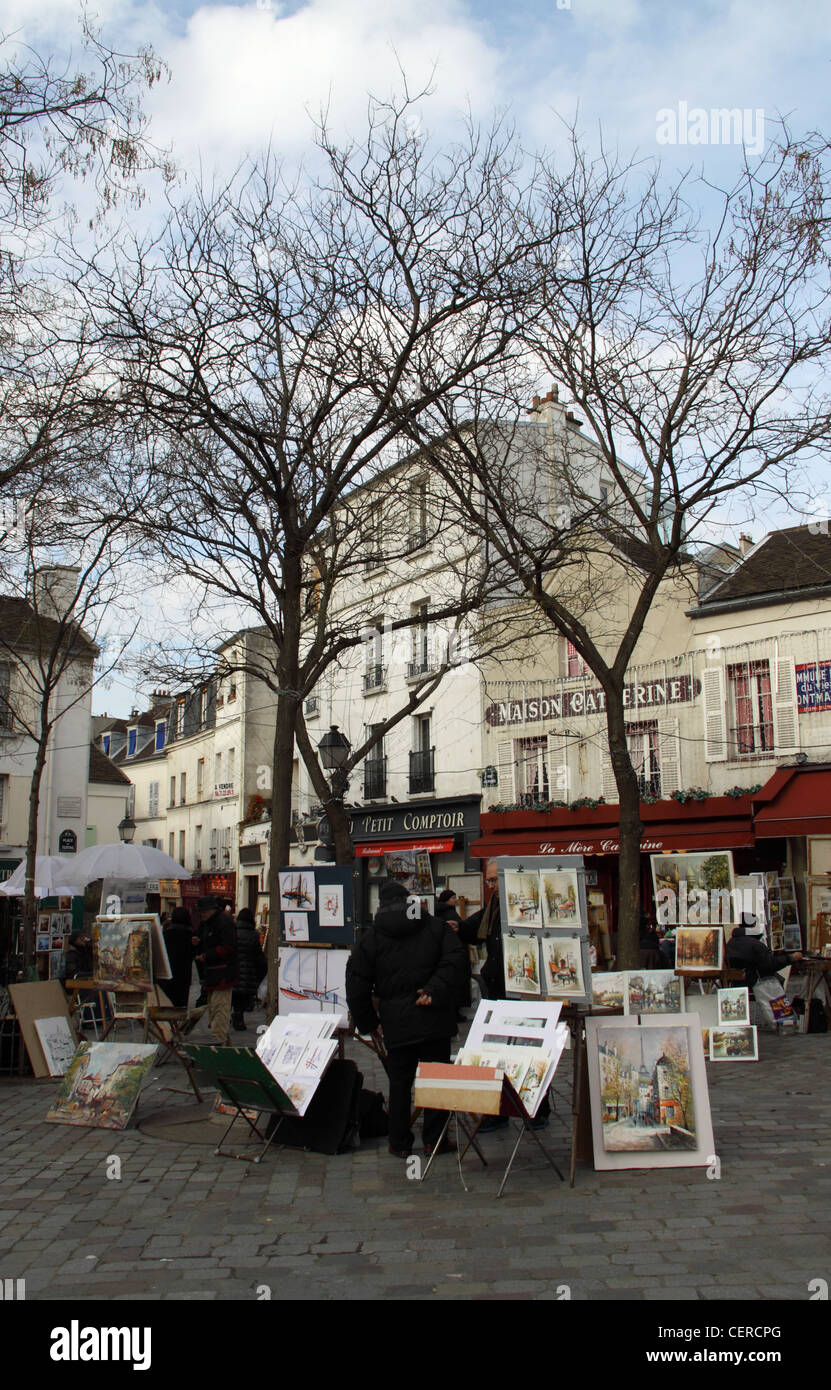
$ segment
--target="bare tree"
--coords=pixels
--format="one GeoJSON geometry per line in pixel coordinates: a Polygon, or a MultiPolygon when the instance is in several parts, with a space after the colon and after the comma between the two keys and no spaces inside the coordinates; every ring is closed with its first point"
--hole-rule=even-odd
{"type": "Polygon", "coordinates": [[[831,404],[824,380],[829,354],[828,181],[822,140],[791,141],[785,132],[780,143],[727,190],[705,189],[716,208],[712,230],[697,222],[683,198],[692,192],[685,179],[665,188],[658,169],[619,162],[604,154],[592,161],[574,138],[569,165],[546,171],[546,196],[537,214],[546,220],[555,206],[567,236],[546,250],[539,235],[532,282],[540,287],[540,301],[523,333],[529,350],[577,412],[559,438],[544,441],[530,457],[527,438],[519,448],[515,425],[482,436],[467,430],[456,402],[443,400],[409,432],[425,449],[516,584],[555,631],[569,640],[596,676],[604,695],[608,745],[620,806],[619,960],[623,966],[637,966],[641,826],[638,780],[627,745],[624,688],[636,644],[661,584],[684,571],[691,547],[721,503],[765,492],[786,496],[793,466],[828,445],[831,404]]]}

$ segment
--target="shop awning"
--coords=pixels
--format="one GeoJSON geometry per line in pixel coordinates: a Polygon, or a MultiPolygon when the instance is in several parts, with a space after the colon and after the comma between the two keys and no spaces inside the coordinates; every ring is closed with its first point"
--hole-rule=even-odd
{"type": "MultiPolygon", "coordinates": [[[[482,834],[470,847],[471,855],[482,858],[524,855],[616,855],[620,853],[618,811],[617,803],[600,804],[572,812],[558,807],[547,813],[533,812],[484,813],[481,818],[482,834]]],[[[733,798],[721,796],[682,802],[674,800],[643,804],[641,810],[642,823],[641,852],[645,854],[679,852],[691,852],[752,847],[755,841],[750,797],[733,798]]]]}
{"type": "Polygon", "coordinates": [[[796,837],[818,835],[831,835],[831,765],[824,764],[811,767],[779,768],[754,800],[757,804],[754,819],[756,835],[760,837],[796,837]]]}
{"type": "MultiPolygon", "coordinates": [[[[578,830],[568,833],[530,834],[517,831],[485,835],[470,845],[470,856],[481,857],[548,855],[618,855],[620,848],[618,836],[600,832],[583,833],[578,830]]],[[[676,825],[653,825],[641,840],[641,853],[696,852],[700,850],[737,848],[754,845],[752,829],[737,828],[733,823],[711,822],[708,826],[680,827],[676,825]]]]}
{"type": "Polygon", "coordinates": [[[444,839],[423,839],[360,843],[355,846],[356,858],[367,858],[407,851],[420,851],[432,853],[447,853],[452,851],[455,845],[454,837],[444,839]]]}

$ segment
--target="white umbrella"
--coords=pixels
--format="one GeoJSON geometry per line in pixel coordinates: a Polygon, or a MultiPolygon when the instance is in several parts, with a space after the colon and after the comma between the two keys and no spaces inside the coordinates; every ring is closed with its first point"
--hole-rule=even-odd
{"type": "Polygon", "coordinates": [[[88,847],[67,862],[65,872],[67,881],[82,888],[94,880],[106,878],[149,879],[153,880],[161,878],[189,879],[192,875],[173,858],[153,847],[123,843],[113,843],[88,847]]]}
{"type": "MultiPolygon", "coordinates": [[[[70,866],[69,861],[61,856],[37,855],[35,861],[35,898],[67,896],[73,895],[76,891],[69,883],[66,874],[70,866]]],[[[0,894],[10,897],[23,897],[25,893],[25,881],[28,861],[24,858],[6,881],[0,885],[0,894]]]]}

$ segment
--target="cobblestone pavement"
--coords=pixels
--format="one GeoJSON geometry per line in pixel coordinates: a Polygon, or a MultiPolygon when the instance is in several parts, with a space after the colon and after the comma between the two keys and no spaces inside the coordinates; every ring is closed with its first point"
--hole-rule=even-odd
{"type": "MultiPolygon", "coordinates": [[[[709,1181],[703,1169],[597,1173],[581,1162],[574,1190],[559,1182],[532,1143],[523,1144],[503,1199],[494,1199],[510,1143],[504,1131],[481,1139],[491,1163],[485,1171],[471,1154],[465,1165],[465,1192],[454,1157],[437,1158],[425,1183],[407,1180],[405,1164],[388,1155],[386,1140],[372,1140],[354,1153],[331,1157],[289,1150],[271,1151],[259,1166],[214,1156],[213,1149],[149,1138],[135,1129],[119,1133],[43,1123],[56,1083],[0,1080],[0,1278],[25,1278],[27,1299],[251,1300],[261,1297],[304,1299],[507,1299],[642,1300],[809,1299],[809,1281],[831,1278],[831,1115],[827,1087],[831,1036],[782,1037],[760,1035],[760,1063],[709,1065],[710,1094],[721,1179],[709,1181]],[[106,1178],[110,1154],[121,1158],[121,1180],[106,1178]]],[[[173,1104],[195,1104],[175,1063],[157,1069],[141,1101],[142,1117],[173,1104]]],[[[568,1175],[568,1131],[556,1115],[541,1137],[568,1175]]],[[[349,1045],[369,1084],[383,1090],[383,1075],[366,1049],[349,1045]]],[[[556,1106],[567,1116],[565,1097],[556,1106]]]]}

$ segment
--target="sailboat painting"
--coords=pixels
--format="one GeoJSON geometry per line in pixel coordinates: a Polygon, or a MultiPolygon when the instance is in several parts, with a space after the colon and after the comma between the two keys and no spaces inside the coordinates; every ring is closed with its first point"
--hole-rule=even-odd
{"type": "Polygon", "coordinates": [[[347,1011],[345,977],[350,952],[346,950],[286,946],[279,949],[279,1013],[300,1013],[337,1012],[343,1014],[345,1023],[347,1011]]]}
{"type": "Polygon", "coordinates": [[[302,911],[307,912],[313,910],[315,903],[315,891],[314,876],[312,872],[298,870],[290,872],[283,872],[279,873],[280,897],[280,905],[281,911],[302,911]]]}

